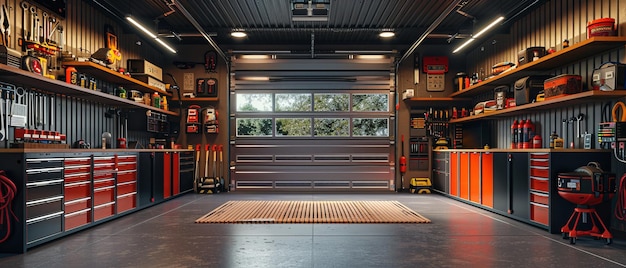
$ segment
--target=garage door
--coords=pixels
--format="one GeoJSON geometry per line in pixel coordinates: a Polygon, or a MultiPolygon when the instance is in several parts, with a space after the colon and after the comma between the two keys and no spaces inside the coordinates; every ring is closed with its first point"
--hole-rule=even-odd
{"type": "Polygon", "coordinates": [[[232,60],[230,97],[231,141],[232,190],[307,191],[394,191],[394,149],[391,143],[395,128],[392,59],[388,58],[366,59],[283,59],[236,56],[232,60]]]}

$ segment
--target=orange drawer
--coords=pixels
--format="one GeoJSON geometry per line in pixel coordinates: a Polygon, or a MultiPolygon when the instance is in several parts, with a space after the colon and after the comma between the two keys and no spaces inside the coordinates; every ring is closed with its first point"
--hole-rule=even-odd
{"type": "Polygon", "coordinates": [[[129,183],[122,183],[117,185],[117,195],[120,196],[127,194],[136,192],[136,184],[135,182],[131,182],[129,183]]]}
{"type": "Polygon", "coordinates": [[[64,189],[64,193],[65,201],[70,201],[78,199],[86,198],[91,196],[91,182],[87,181],[83,182],[69,183],[66,183],[64,189]]]}
{"type": "Polygon", "coordinates": [[[533,221],[547,226],[549,223],[549,207],[546,205],[531,202],[530,205],[530,219],[533,221]]]}
{"type": "Polygon", "coordinates": [[[93,159],[94,164],[109,164],[107,163],[114,164],[115,162],[115,157],[113,156],[107,156],[105,157],[94,157],[94,161],[93,159]]]}
{"type": "Polygon", "coordinates": [[[119,213],[133,209],[136,207],[136,194],[132,193],[134,194],[129,194],[121,196],[118,197],[117,203],[118,209],[118,213],[119,213]]]}
{"type": "Polygon", "coordinates": [[[64,229],[65,231],[73,229],[87,224],[91,222],[91,209],[87,209],[80,211],[70,214],[66,214],[65,217],[65,224],[64,229]]]}
{"type": "Polygon", "coordinates": [[[64,177],[65,185],[70,184],[78,182],[90,182],[90,176],[87,172],[86,174],[74,175],[70,175],[69,177],[66,173],[66,176],[64,177]]]}
{"type": "Polygon", "coordinates": [[[84,210],[88,208],[91,208],[91,197],[86,197],[84,198],[70,201],[66,201],[64,205],[64,211],[66,215],[80,211],[84,210]]]}
{"type": "Polygon", "coordinates": [[[545,193],[530,192],[530,201],[536,203],[547,205],[549,205],[549,195],[545,193]]]}
{"type": "Polygon", "coordinates": [[[532,168],[531,166],[530,171],[530,176],[537,177],[545,178],[549,178],[549,169],[547,168],[532,168]]]}
{"type": "Polygon", "coordinates": [[[94,189],[94,206],[96,206],[115,201],[115,188],[114,186],[110,186],[104,188],[94,189]]]}
{"type": "Polygon", "coordinates": [[[549,192],[549,181],[550,180],[541,178],[542,179],[536,178],[531,178],[530,181],[530,189],[532,190],[546,192],[546,193],[549,192]]]}
{"type": "Polygon", "coordinates": [[[94,207],[94,221],[97,221],[111,216],[115,214],[115,203],[113,202],[114,203],[110,203],[94,207]]]}
{"type": "Polygon", "coordinates": [[[531,159],[530,162],[530,166],[533,167],[549,167],[549,161],[546,159],[531,159]]]}
{"type": "Polygon", "coordinates": [[[135,181],[137,180],[137,174],[134,170],[133,172],[119,172],[117,178],[118,183],[121,183],[135,181]]]}

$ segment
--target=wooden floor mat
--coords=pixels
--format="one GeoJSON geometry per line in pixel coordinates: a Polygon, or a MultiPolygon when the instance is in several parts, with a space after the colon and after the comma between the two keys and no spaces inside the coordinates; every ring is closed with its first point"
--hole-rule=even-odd
{"type": "Polygon", "coordinates": [[[397,201],[229,201],[203,216],[194,222],[199,223],[430,223],[430,220],[424,217],[397,201]]]}

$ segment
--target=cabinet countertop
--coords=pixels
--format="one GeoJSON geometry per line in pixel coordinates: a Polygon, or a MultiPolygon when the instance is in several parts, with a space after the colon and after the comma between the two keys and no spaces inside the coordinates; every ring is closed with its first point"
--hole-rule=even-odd
{"type": "Polygon", "coordinates": [[[531,149],[517,149],[495,148],[490,149],[436,149],[433,151],[438,152],[486,152],[495,153],[499,152],[524,153],[524,152],[529,153],[574,153],[597,152],[611,152],[611,150],[603,149],[551,149],[547,148],[531,149]]]}

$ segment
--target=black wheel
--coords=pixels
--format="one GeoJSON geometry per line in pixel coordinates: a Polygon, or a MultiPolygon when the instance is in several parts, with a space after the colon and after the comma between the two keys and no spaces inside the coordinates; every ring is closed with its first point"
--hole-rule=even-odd
{"type": "Polygon", "coordinates": [[[568,239],[569,237],[568,233],[564,232],[562,232],[562,238],[564,239],[568,239]]]}
{"type": "Polygon", "coordinates": [[[607,238],[606,241],[606,245],[610,245],[612,243],[612,239],[611,238],[607,238]]]}
{"type": "Polygon", "coordinates": [[[576,238],[574,237],[570,237],[570,244],[576,244],[576,238]]]}

